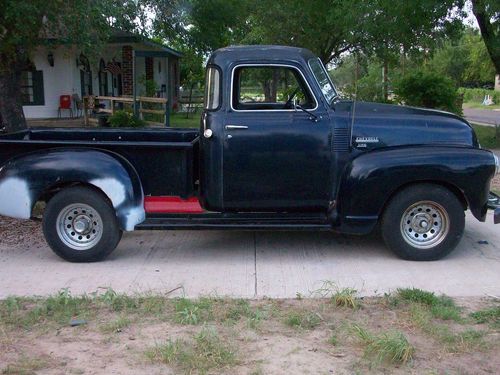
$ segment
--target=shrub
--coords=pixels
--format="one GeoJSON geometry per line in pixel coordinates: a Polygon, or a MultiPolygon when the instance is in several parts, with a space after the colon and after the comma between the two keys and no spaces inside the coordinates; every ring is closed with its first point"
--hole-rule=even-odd
{"type": "Polygon", "coordinates": [[[134,115],[131,111],[119,110],[109,117],[109,122],[112,127],[129,127],[136,128],[145,126],[145,122],[134,115]]]}
{"type": "Polygon", "coordinates": [[[461,109],[457,102],[459,98],[458,92],[455,88],[452,80],[434,72],[422,70],[419,70],[408,74],[395,82],[394,91],[400,101],[408,105],[429,108],[439,109],[461,114],[461,109]]]}

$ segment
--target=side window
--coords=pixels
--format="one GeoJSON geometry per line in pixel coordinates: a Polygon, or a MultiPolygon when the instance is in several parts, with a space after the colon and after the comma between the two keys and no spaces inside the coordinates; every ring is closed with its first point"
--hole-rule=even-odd
{"type": "Polygon", "coordinates": [[[218,108],[220,103],[220,74],[219,70],[214,67],[209,67],[206,72],[205,97],[205,102],[204,107],[208,110],[214,110],[218,108]]]}
{"type": "Polygon", "coordinates": [[[281,110],[292,109],[294,100],[304,108],[309,109],[314,108],[315,104],[314,100],[306,85],[302,76],[295,68],[276,66],[245,66],[236,68],[234,72],[233,83],[232,103],[234,108],[238,110],[281,110]]]}

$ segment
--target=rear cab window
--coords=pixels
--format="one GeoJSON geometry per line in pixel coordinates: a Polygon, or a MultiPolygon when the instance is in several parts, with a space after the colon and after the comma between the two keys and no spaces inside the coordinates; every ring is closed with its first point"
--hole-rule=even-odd
{"type": "Polygon", "coordinates": [[[314,109],[316,106],[316,101],[302,75],[296,68],[287,66],[255,65],[237,66],[233,72],[232,97],[232,107],[236,110],[293,110],[293,99],[301,106],[306,109],[314,109]]]}
{"type": "Polygon", "coordinates": [[[205,97],[204,109],[209,110],[217,110],[221,103],[221,84],[220,71],[217,67],[209,66],[206,72],[205,97]]]}

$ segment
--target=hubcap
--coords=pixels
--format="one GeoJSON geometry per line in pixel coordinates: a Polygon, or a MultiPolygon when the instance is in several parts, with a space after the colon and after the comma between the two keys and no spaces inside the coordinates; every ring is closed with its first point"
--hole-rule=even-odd
{"type": "Polygon", "coordinates": [[[400,227],[401,232],[405,241],[412,246],[421,249],[428,249],[438,245],[445,239],[449,231],[449,218],[447,212],[442,206],[435,202],[429,201],[422,201],[414,204],[407,209],[403,214],[400,227]]]}
{"type": "Polygon", "coordinates": [[[62,242],[69,247],[76,250],[87,250],[95,246],[100,240],[102,236],[103,223],[100,214],[91,207],[85,204],[71,204],[63,209],[58,216],[57,221],[57,233],[62,242]]]}

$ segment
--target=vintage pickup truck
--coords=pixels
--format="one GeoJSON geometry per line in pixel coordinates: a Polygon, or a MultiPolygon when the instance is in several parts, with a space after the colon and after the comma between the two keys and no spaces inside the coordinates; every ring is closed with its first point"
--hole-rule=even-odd
{"type": "MultiPolygon", "coordinates": [[[[36,202],[46,202],[43,218],[43,230],[47,242],[58,255],[69,261],[83,262],[102,260],[116,248],[123,231],[146,229],[326,230],[352,234],[366,234],[379,227],[387,246],[405,260],[437,260],[456,248],[464,230],[465,210],[469,209],[477,220],[485,221],[490,180],[499,168],[498,159],[489,151],[481,149],[471,126],[463,119],[450,113],[410,107],[341,100],[321,61],[306,49],[275,46],[240,46],[221,49],[213,53],[207,63],[205,103],[199,130],[191,129],[31,129],[0,136],[0,214],[23,219],[31,219],[36,202]]],[[[500,220],[500,212],[496,209],[495,222],[500,220]]]]}

